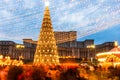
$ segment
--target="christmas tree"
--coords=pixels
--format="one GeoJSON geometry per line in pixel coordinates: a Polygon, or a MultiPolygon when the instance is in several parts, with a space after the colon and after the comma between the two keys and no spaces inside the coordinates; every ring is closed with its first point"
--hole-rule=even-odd
{"type": "Polygon", "coordinates": [[[49,8],[50,7],[46,6],[44,14],[44,16],[41,29],[40,31],[40,35],[39,36],[37,45],[36,50],[34,57],[34,64],[59,64],[58,52],[57,51],[56,41],[54,35],[54,33],[51,20],[49,8]]]}

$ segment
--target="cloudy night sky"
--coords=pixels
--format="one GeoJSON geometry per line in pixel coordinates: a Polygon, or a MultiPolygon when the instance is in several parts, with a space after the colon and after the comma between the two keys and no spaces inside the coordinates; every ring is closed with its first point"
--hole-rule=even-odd
{"type": "MultiPolygon", "coordinates": [[[[55,31],[70,31],[72,30],[77,31],[78,40],[83,41],[81,40],[89,39],[93,39],[95,40],[95,44],[98,44],[109,41],[116,41],[116,40],[120,42],[120,0],[47,0],[49,1],[49,5],[53,27],[55,31]]],[[[41,27],[43,15],[45,7],[45,4],[46,0],[0,0],[0,40],[10,40],[14,41],[18,43],[22,43],[22,39],[25,38],[32,38],[33,40],[37,40],[38,38],[39,32],[41,27]]]]}

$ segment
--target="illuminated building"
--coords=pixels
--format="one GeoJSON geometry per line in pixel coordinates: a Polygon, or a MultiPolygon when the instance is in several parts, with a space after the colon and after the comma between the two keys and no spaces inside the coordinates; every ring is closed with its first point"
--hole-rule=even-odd
{"type": "Polygon", "coordinates": [[[19,47],[21,46],[25,46],[22,44],[18,44],[12,41],[0,41],[0,54],[4,56],[2,57],[9,56],[12,58],[10,59],[18,59],[19,60],[21,55],[22,56],[23,56],[24,59],[30,59],[30,57],[31,59],[30,54],[27,54],[31,52],[29,52],[30,50],[31,49],[24,47],[19,47]],[[18,45],[19,45],[19,46],[18,47],[18,45]]]}
{"type": "MultiPolygon", "coordinates": [[[[75,31],[55,31],[54,34],[56,40],[56,44],[60,44],[61,42],[61,44],[66,42],[75,41],[77,40],[77,32],[75,31]]],[[[27,46],[25,47],[30,47],[34,45],[35,44],[36,46],[37,42],[38,41],[32,41],[34,40],[30,39],[25,38],[24,40],[23,38],[23,43],[27,46]]],[[[90,41],[90,40],[89,39],[89,41],[90,41]]]]}
{"type": "Polygon", "coordinates": [[[36,51],[34,57],[34,64],[40,64],[38,63],[47,64],[59,64],[59,59],[57,50],[56,41],[54,35],[52,24],[50,16],[50,14],[48,6],[45,8],[44,18],[43,19],[42,26],[40,32],[40,33],[37,44],[36,51]]]}
{"type": "Polygon", "coordinates": [[[58,44],[70,41],[76,41],[77,39],[77,32],[75,31],[56,31],[54,32],[55,34],[56,43],[58,44]]]}
{"type": "MultiPolygon", "coordinates": [[[[84,58],[89,59],[93,58],[94,60],[96,53],[98,53],[107,52],[111,50],[111,49],[115,47],[114,44],[114,42],[106,42],[102,44],[96,45],[94,44],[94,40],[87,40],[83,41],[69,41],[62,43],[57,44],[59,59],[60,57],[60,63],[63,58],[66,59],[70,58],[73,59],[71,58],[79,59],[84,58]],[[95,48],[90,47],[91,45],[95,45],[95,48]]],[[[33,61],[36,48],[37,41],[33,41],[32,39],[23,39],[23,44],[20,44],[26,47],[22,48],[23,49],[17,48],[16,49],[16,45],[20,45],[16,43],[12,41],[0,41],[0,53],[4,56],[8,55],[12,58],[10,59],[19,59],[19,55],[20,57],[22,53],[23,59],[23,60],[28,61],[33,61]]],[[[65,61],[64,59],[63,61],[65,61]]]]}
{"type": "Polygon", "coordinates": [[[90,39],[83,41],[72,41],[66,42],[59,44],[58,43],[58,48],[59,56],[61,56],[61,58],[66,58],[68,55],[70,58],[74,58],[79,60],[79,59],[83,58],[90,59],[91,57],[95,58],[95,49],[91,48],[87,48],[88,45],[94,45],[94,40],[90,40],[92,39],[88,40],[90,39]]]}
{"type": "MultiPolygon", "coordinates": [[[[84,41],[70,41],[64,42],[64,39],[63,42],[65,43],[58,43],[60,44],[57,43],[58,50],[58,54],[60,57],[61,58],[67,58],[67,56],[71,57],[72,58],[77,58],[77,59],[85,57],[83,58],[91,58],[91,57],[95,58],[95,49],[91,48],[87,48],[88,45],[94,45],[94,40],[90,39],[88,39],[84,41]],[[90,52],[90,57],[89,55],[90,52]]],[[[35,52],[37,41],[33,41],[32,39],[23,39],[23,42],[26,48],[30,48],[30,49],[29,53],[30,52],[29,54],[31,54],[31,59],[34,59],[32,58],[35,52]]]]}
{"type": "Polygon", "coordinates": [[[0,41],[0,54],[4,56],[11,55],[9,54],[14,53],[13,49],[15,46],[15,42],[11,41],[0,41]]]}

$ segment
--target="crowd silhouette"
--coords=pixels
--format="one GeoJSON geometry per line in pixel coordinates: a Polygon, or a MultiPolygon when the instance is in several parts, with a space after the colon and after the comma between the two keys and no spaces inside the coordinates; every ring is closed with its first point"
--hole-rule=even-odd
{"type": "Polygon", "coordinates": [[[11,66],[13,65],[9,66],[0,66],[0,80],[120,80],[120,68],[118,67],[113,67],[111,66],[106,69],[101,67],[101,66],[85,65],[86,66],[81,65],[77,66],[70,66],[54,65],[41,65],[37,66],[31,65],[15,66],[11,66]]]}

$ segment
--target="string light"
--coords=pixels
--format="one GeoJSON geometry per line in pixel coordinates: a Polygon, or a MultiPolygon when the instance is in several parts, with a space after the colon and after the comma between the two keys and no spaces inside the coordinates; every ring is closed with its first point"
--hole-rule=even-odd
{"type": "MultiPolygon", "coordinates": [[[[35,55],[38,54],[41,55],[42,53],[43,56],[38,56],[41,58],[38,58],[44,60],[44,63],[44,64],[49,64],[54,63],[51,61],[55,61],[51,59],[55,58],[57,60],[59,59],[56,57],[54,56],[58,55],[55,51],[54,53],[54,50],[57,51],[57,47],[55,48],[52,47],[51,49],[51,46],[56,46],[55,37],[54,39],[54,34],[49,35],[49,33],[53,32],[52,26],[48,26],[48,21],[51,25],[53,23],[49,20],[51,19],[46,19],[51,17],[47,15],[49,15],[49,11],[48,7],[46,7],[44,15],[43,24],[45,25],[42,25],[41,29],[40,34],[42,33],[44,35],[40,35],[38,40],[39,45],[38,43],[37,46],[35,55]],[[43,50],[43,53],[42,51],[38,53],[36,53],[40,50],[43,50]],[[52,41],[49,37],[52,37],[53,39],[52,41]],[[51,57],[51,55],[55,55],[53,56],[55,57],[51,57]],[[43,57],[44,55],[46,57],[43,57]]],[[[35,56],[34,59],[34,63],[36,63],[36,61],[37,57],[35,56]]],[[[39,60],[39,63],[42,63],[43,63],[43,62],[40,61],[42,60],[39,60]]],[[[59,62],[55,62],[56,64],[59,62]]]]}

